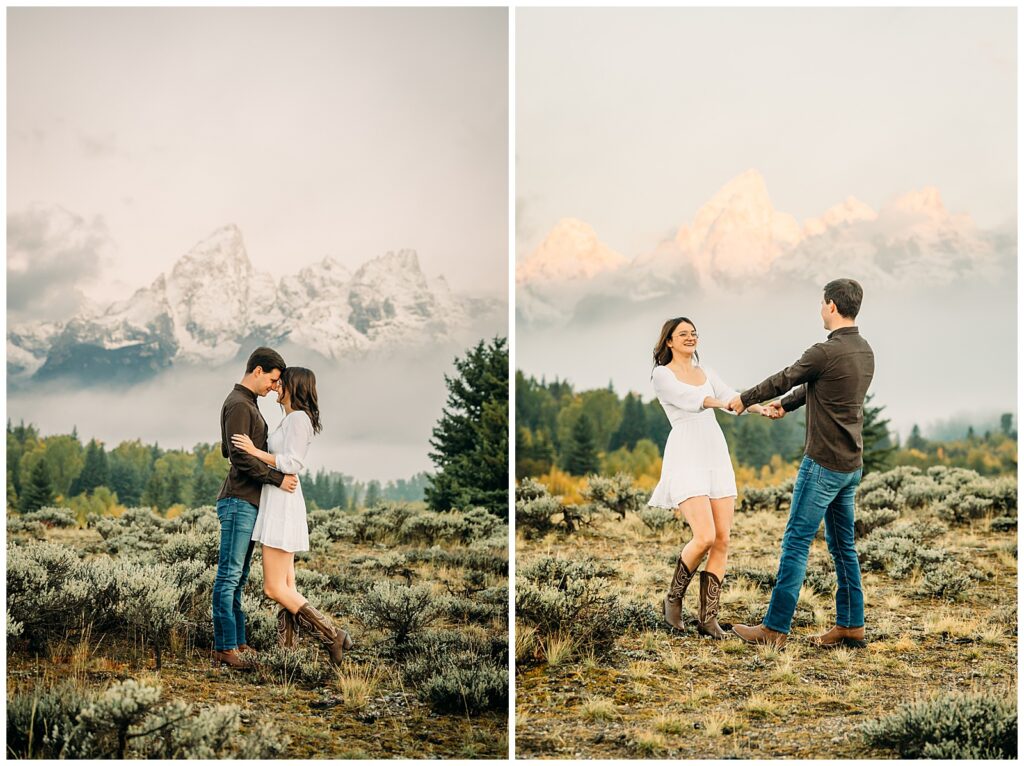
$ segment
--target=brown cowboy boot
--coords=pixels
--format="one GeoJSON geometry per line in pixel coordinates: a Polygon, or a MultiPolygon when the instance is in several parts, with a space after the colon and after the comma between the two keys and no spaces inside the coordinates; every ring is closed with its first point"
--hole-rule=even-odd
{"type": "Polygon", "coordinates": [[[684,595],[694,572],[688,570],[680,553],[669,590],[664,600],[664,616],[667,624],[680,630],[685,630],[685,626],[682,621],[682,604],[684,595]]]}
{"type": "Polygon", "coordinates": [[[246,643],[242,643],[237,648],[238,652],[244,654],[248,654],[254,657],[258,654],[257,650],[246,643]]]}
{"type": "Polygon", "coordinates": [[[306,602],[295,615],[296,622],[299,627],[308,631],[318,638],[321,642],[327,645],[331,660],[335,664],[340,664],[342,660],[343,650],[352,648],[353,643],[348,633],[335,627],[327,616],[318,611],[306,602]]]}
{"type": "Polygon", "coordinates": [[[809,639],[811,644],[820,648],[829,649],[837,648],[841,646],[851,648],[866,648],[864,627],[852,628],[836,625],[824,634],[813,636],[809,639]]]}
{"type": "Polygon", "coordinates": [[[249,670],[253,668],[252,662],[241,654],[236,648],[230,650],[222,651],[214,650],[212,654],[212,663],[214,667],[225,665],[231,668],[239,670],[249,670]]]}
{"type": "Polygon", "coordinates": [[[277,614],[277,633],[279,646],[289,649],[295,649],[297,646],[297,628],[295,619],[288,609],[282,607],[277,614]]]}
{"type": "Polygon", "coordinates": [[[738,624],[732,626],[733,632],[746,642],[752,644],[773,646],[780,649],[785,645],[787,638],[787,634],[770,629],[763,625],[763,623],[756,626],[750,626],[738,624]]]}
{"type": "Polygon", "coordinates": [[[700,603],[698,615],[698,633],[719,640],[725,639],[728,635],[725,631],[733,626],[727,623],[723,626],[719,624],[717,618],[719,611],[722,582],[714,574],[706,571],[700,572],[700,603]]]}

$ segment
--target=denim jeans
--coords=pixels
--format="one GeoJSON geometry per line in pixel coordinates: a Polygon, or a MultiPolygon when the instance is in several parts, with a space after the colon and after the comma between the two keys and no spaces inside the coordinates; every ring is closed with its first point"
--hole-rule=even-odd
{"type": "Polygon", "coordinates": [[[836,621],[839,626],[855,628],[864,625],[864,602],[859,563],[854,545],[854,496],[863,473],[862,469],[847,473],[831,471],[804,455],[794,487],[790,516],[784,533],[777,579],[763,624],[770,629],[788,634],[806,572],[809,548],[824,517],[826,542],[835,564],[838,588],[836,595],[836,621]]]}
{"type": "Polygon", "coordinates": [[[234,649],[246,642],[245,617],[242,611],[242,593],[249,574],[254,544],[251,539],[258,511],[257,507],[246,501],[235,497],[228,497],[218,500],[216,508],[220,524],[220,543],[218,564],[213,591],[213,616],[215,649],[219,651],[234,649]]]}

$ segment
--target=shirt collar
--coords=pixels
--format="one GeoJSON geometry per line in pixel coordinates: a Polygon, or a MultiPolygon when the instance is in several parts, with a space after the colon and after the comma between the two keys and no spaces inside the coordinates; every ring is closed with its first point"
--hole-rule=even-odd
{"type": "Polygon", "coordinates": [[[859,330],[857,326],[851,326],[849,327],[841,327],[836,329],[829,333],[828,339],[832,339],[834,335],[841,334],[859,334],[859,330]]]}
{"type": "Polygon", "coordinates": [[[234,386],[234,390],[239,391],[249,396],[254,404],[257,402],[257,397],[255,393],[246,387],[241,384],[237,383],[234,386]]]}

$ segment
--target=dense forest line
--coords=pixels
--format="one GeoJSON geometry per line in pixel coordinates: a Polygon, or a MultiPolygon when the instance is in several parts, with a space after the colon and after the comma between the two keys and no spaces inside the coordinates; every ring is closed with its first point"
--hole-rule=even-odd
{"type": "MultiPolygon", "coordinates": [[[[191,450],[162,448],[157,444],[146,444],[137,439],[122,442],[109,451],[101,441],[94,439],[83,445],[77,433],[42,436],[34,425],[21,423],[15,426],[7,422],[7,509],[27,512],[58,502],[75,510],[79,516],[102,515],[115,507],[152,506],[163,512],[176,505],[188,507],[215,503],[229,464],[221,454],[219,444],[198,443],[191,450]]],[[[376,480],[361,482],[343,473],[321,469],[314,474],[307,470],[300,477],[309,508],[353,508],[371,506],[382,500],[405,501],[423,500],[429,474],[419,473],[410,478],[382,483],[376,480]]]]}
{"type": "MultiPolygon", "coordinates": [[[[516,478],[563,474],[574,477],[590,474],[624,471],[638,478],[658,476],[660,457],[671,426],[656,398],[646,401],[633,391],[621,396],[611,387],[578,391],[568,381],[539,379],[516,372],[516,478]]],[[[970,427],[961,439],[942,441],[924,439],[916,424],[904,445],[890,432],[884,406],[876,405],[870,393],[865,404],[865,473],[869,473],[900,465],[946,465],[969,468],[987,476],[1016,470],[1016,433],[1012,412],[1002,415],[999,429],[977,434],[970,427]]],[[[736,466],[751,470],[751,475],[774,475],[803,455],[806,415],[803,408],[776,422],[762,417],[739,417],[715,411],[736,466]]]]}

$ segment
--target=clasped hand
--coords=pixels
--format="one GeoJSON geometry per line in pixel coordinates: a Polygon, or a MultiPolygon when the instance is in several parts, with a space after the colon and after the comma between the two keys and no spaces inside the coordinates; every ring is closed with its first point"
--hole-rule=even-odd
{"type": "Polygon", "coordinates": [[[737,396],[727,403],[722,408],[740,415],[746,410],[754,414],[759,414],[770,419],[779,419],[785,416],[785,411],[781,405],[780,401],[772,402],[766,405],[755,404],[748,407],[744,407],[741,398],[737,396]]]}

